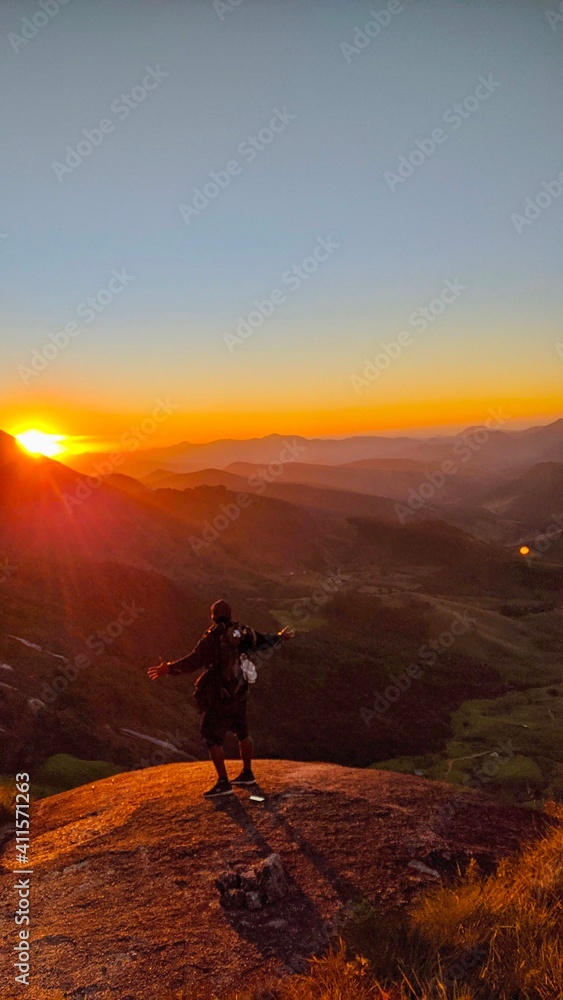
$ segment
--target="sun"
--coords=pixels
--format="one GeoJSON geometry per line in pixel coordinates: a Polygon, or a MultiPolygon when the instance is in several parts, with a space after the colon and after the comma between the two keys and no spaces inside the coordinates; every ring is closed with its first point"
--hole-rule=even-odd
{"type": "Polygon", "coordinates": [[[526,545],[522,545],[519,550],[519,553],[524,556],[526,556],[530,554],[530,548],[526,545]]]}
{"type": "Polygon", "coordinates": [[[32,454],[53,457],[65,451],[63,443],[65,436],[46,433],[42,431],[34,429],[30,429],[16,435],[16,440],[24,449],[32,454]]]}

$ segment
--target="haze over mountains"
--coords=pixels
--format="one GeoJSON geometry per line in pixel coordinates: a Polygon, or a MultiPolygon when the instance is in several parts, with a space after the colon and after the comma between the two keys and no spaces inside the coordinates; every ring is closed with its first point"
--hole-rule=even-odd
{"type": "MultiPolygon", "coordinates": [[[[137,478],[150,488],[188,489],[203,485],[223,486],[232,491],[252,491],[303,506],[337,514],[412,519],[439,516],[488,540],[516,540],[531,527],[541,530],[541,522],[557,507],[557,468],[563,461],[563,420],[521,431],[496,430],[492,416],[485,427],[468,429],[460,434],[426,439],[374,437],[359,437],[340,440],[313,440],[275,436],[245,441],[218,441],[203,445],[182,444],[168,448],[110,456],[93,454],[69,457],[66,463],[84,474],[113,473],[137,478]],[[531,504],[531,517],[519,515],[518,503],[500,502],[514,488],[516,498],[522,489],[534,491],[535,477],[544,498],[544,506],[531,504]],[[545,471],[532,471],[534,466],[555,465],[553,485],[546,496],[545,471]],[[524,475],[529,476],[524,484],[517,481],[524,475]]],[[[138,489],[130,483],[129,491],[138,489]]]]}
{"type": "MultiPolygon", "coordinates": [[[[168,447],[149,449],[131,455],[125,453],[122,471],[132,475],[146,475],[158,469],[173,472],[188,472],[208,468],[224,469],[235,462],[264,463],[279,461],[295,461],[309,464],[338,465],[372,459],[397,458],[436,463],[447,459],[465,461],[464,438],[471,437],[472,466],[500,473],[542,461],[563,461],[563,417],[549,424],[518,431],[502,430],[506,419],[502,413],[491,411],[483,427],[469,428],[459,434],[432,437],[425,439],[411,437],[361,436],[339,439],[308,439],[303,437],[274,434],[265,437],[246,440],[220,440],[202,444],[182,443],[168,447]]],[[[96,453],[87,453],[67,459],[67,463],[79,471],[90,471],[93,462],[109,456],[96,453]]]]}

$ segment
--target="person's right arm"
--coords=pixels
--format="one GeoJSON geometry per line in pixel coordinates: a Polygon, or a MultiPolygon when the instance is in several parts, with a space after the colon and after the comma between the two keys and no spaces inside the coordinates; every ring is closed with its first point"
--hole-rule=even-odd
{"type": "Polygon", "coordinates": [[[176,661],[158,664],[147,671],[150,679],[154,680],[165,674],[169,674],[175,676],[184,673],[191,673],[208,666],[212,658],[212,653],[211,646],[212,640],[210,636],[205,634],[198,642],[192,651],[186,656],[176,661]]]}

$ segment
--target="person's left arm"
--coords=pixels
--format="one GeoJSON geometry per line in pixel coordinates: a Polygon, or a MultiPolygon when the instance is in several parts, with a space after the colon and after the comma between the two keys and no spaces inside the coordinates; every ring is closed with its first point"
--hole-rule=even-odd
{"type": "Polygon", "coordinates": [[[285,627],[277,633],[264,633],[256,632],[256,647],[257,651],[263,651],[287,641],[295,636],[295,631],[289,627],[285,627]]]}

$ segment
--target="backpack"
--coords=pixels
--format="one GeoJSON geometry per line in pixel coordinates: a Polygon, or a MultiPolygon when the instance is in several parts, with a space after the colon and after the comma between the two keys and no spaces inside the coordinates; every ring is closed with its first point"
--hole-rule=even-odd
{"type": "Polygon", "coordinates": [[[233,701],[247,692],[249,682],[256,680],[256,668],[249,655],[256,646],[256,635],[252,629],[235,622],[228,626],[222,623],[214,623],[206,633],[215,636],[217,641],[215,662],[209,665],[197,679],[194,686],[194,695],[199,711],[204,712],[215,705],[233,701]]]}
{"type": "Polygon", "coordinates": [[[235,659],[234,668],[237,678],[242,680],[247,689],[249,683],[254,683],[257,676],[256,666],[251,657],[257,646],[256,633],[250,627],[234,623],[227,629],[226,642],[231,654],[235,659]]]}

